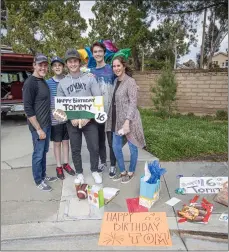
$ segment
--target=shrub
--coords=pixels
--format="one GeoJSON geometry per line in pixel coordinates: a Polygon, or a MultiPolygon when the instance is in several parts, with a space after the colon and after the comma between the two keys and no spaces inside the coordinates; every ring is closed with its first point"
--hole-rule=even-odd
{"type": "Polygon", "coordinates": [[[189,117],[194,117],[194,113],[192,112],[190,112],[186,115],[189,117]]]}
{"type": "Polygon", "coordinates": [[[152,92],[156,94],[155,95],[152,99],[155,107],[158,111],[164,115],[169,114],[167,115],[171,115],[174,109],[173,104],[173,103],[176,99],[177,84],[173,70],[169,64],[167,63],[165,67],[163,68],[162,73],[158,79],[156,85],[157,83],[156,87],[152,89],[152,92]]]}
{"type": "Polygon", "coordinates": [[[227,111],[222,110],[218,110],[216,113],[216,119],[221,120],[228,120],[228,115],[227,111]]]}

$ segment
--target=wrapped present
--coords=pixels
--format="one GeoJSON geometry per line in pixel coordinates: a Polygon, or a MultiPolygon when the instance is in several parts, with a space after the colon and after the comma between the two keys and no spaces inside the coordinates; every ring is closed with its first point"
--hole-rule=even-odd
{"type": "Polygon", "coordinates": [[[98,186],[94,185],[92,186],[88,186],[88,201],[89,205],[96,206],[94,207],[100,208],[104,206],[104,198],[103,189],[98,186]]]}
{"type": "Polygon", "coordinates": [[[196,196],[191,200],[189,205],[184,205],[182,209],[178,211],[177,212],[179,217],[181,217],[178,221],[178,223],[186,222],[186,221],[199,223],[206,224],[207,224],[209,220],[213,210],[213,205],[204,198],[201,201],[201,203],[197,203],[199,196],[196,196]]]}

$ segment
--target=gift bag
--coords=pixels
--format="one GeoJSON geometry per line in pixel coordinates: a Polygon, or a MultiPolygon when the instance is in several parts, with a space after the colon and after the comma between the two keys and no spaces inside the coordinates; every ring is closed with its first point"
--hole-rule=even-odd
{"type": "Polygon", "coordinates": [[[159,181],[158,179],[156,184],[150,184],[144,181],[144,176],[142,176],[140,180],[140,190],[139,205],[149,208],[159,199],[160,183],[160,179],[159,181]]]}
{"type": "Polygon", "coordinates": [[[166,172],[166,169],[162,168],[161,167],[158,160],[154,160],[153,162],[147,163],[146,161],[144,170],[145,172],[145,176],[142,176],[140,180],[140,190],[139,205],[146,206],[144,207],[150,208],[159,198],[159,193],[161,185],[160,179],[162,175],[166,172]]]}
{"type": "Polygon", "coordinates": [[[88,201],[89,205],[96,206],[94,207],[100,208],[104,206],[104,198],[103,189],[95,185],[91,186],[88,186],[88,201]]]}

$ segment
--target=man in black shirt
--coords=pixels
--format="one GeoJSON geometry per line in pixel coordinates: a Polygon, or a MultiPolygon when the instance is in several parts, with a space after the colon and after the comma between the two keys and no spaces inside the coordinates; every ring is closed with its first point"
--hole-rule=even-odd
{"type": "Polygon", "coordinates": [[[45,182],[52,182],[58,179],[55,177],[50,177],[46,176],[46,155],[49,149],[50,134],[51,130],[50,97],[50,91],[44,79],[48,71],[48,60],[46,56],[42,54],[39,54],[35,57],[33,66],[34,70],[33,74],[25,82],[23,88],[23,95],[24,109],[28,119],[28,123],[30,131],[31,131],[34,149],[32,157],[32,169],[34,180],[38,188],[44,191],[50,191],[53,189],[45,182]]]}

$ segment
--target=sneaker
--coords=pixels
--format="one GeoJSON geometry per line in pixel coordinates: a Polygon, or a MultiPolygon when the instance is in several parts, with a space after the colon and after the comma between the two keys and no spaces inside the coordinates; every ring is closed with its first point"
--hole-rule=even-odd
{"type": "Polygon", "coordinates": [[[114,178],[116,174],[116,167],[115,166],[111,166],[109,172],[109,176],[110,178],[114,178]]]}
{"type": "Polygon", "coordinates": [[[100,164],[98,168],[98,173],[103,173],[103,171],[107,168],[107,164],[105,163],[101,164],[100,164]]]}
{"type": "Polygon", "coordinates": [[[37,184],[37,188],[43,191],[47,191],[48,192],[52,191],[52,188],[43,181],[38,185],[37,184]]]}
{"type": "Polygon", "coordinates": [[[57,175],[58,179],[62,179],[61,180],[65,179],[64,173],[63,172],[63,168],[61,167],[57,167],[56,170],[57,175]]]}
{"type": "Polygon", "coordinates": [[[58,178],[56,177],[52,177],[46,176],[44,179],[45,182],[53,182],[57,181],[58,178]]]}
{"type": "Polygon", "coordinates": [[[116,174],[113,178],[113,181],[118,181],[122,179],[122,177],[125,177],[127,173],[126,171],[125,174],[120,173],[116,174]]]}
{"type": "Polygon", "coordinates": [[[77,178],[80,182],[80,184],[84,184],[84,177],[82,173],[78,174],[77,173],[77,178]]]}
{"type": "Polygon", "coordinates": [[[93,172],[92,175],[95,181],[95,183],[100,184],[102,183],[102,178],[98,172],[93,172]]]}
{"type": "Polygon", "coordinates": [[[73,170],[69,164],[65,164],[67,165],[63,165],[63,169],[70,175],[74,176],[75,175],[75,171],[73,170]]]}
{"type": "Polygon", "coordinates": [[[134,172],[132,175],[126,174],[126,176],[123,176],[121,180],[121,183],[125,183],[123,184],[128,183],[133,179],[134,175],[134,172]]]}

